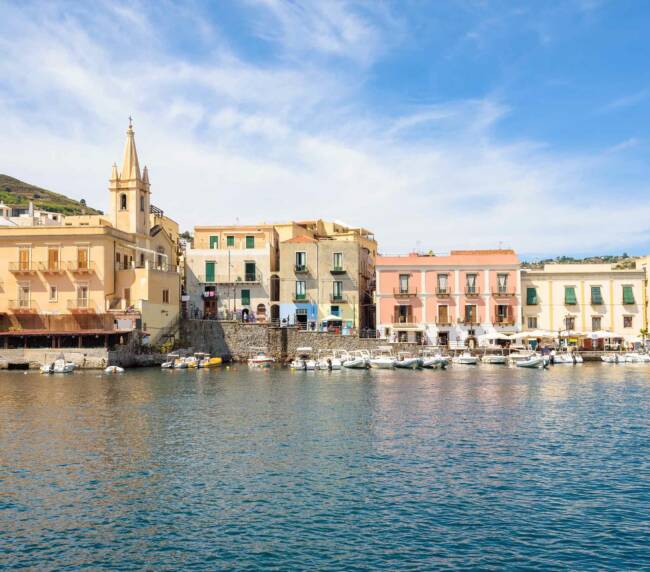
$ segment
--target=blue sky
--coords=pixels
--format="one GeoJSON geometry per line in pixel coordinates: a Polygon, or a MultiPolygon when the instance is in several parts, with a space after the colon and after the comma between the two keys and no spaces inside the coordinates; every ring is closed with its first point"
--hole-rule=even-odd
{"type": "Polygon", "coordinates": [[[270,222],[294,218],[329,217],[375,230],[383,253],[405,252],[416,247],[442,252],[452,248],[511,246],[527,257],[562,254],[650,252],[649,156],[650,74],[650,5],[640,1],[575,0],[520,3],[481,1],[322,2],[263,0],[211,2],[40,2],[0,2],[0,171],[105,208],[111,162],[120,160],[128,114],[133,114],[140,160],[150,168],[154,201],[187,228],[200,224],[270,222]]]}

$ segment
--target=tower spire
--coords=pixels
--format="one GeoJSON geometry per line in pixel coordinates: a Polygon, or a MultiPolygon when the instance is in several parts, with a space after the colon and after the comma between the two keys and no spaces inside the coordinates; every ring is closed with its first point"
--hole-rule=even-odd
{"type": "Polygon", "coordinates": [[[129,126],[126,133],[127,137],[124,152],[121,176],[121,180],[141,180],[141,176],[137,152],[134,137],[134,132],[132,126],[132,119],[129,115],[129,126]]]}

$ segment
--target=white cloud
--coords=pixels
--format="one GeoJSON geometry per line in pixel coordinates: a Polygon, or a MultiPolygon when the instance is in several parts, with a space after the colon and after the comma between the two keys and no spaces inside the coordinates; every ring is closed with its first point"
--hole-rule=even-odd
{"type": "MultiPolygon", "coordinates": [[[[405,251],[417,244],[439,251],[457,247],[496,247],[500,242],[524,252],[567,252],[621,249],[647,241],[650,206],[606,194],[597,176],[617,161],[616,154],[601,153],[597,156],[559,155],[538,141],[499,141],[493,132],[509,111],[507,104],[495,98],[451,101],[384,114],[369,111],[362,97],[367,68],[381,52],[386,31],[376,15],[369,16],[348,4],[281,4],[269,1],[264,6],[260,26],[271,16],[281,22],[281,33],[266,35],[284,54],[279,63],[256,64],[237,54],[219,31],[202,18],[201,42],[210,43],[202,58],[189,58],[168,48],[158,28],[160,17],[110,4],[91,13],[61,14],[6,5],[0,6],[0,94],[0,171],[105,208],[110,165],[121,157],[127,115],[133,113],[141,164],[149,164],[154,202],[188,229],[197,224],[270,221],[317,217],[340,219],[375,230],[383,252],[405,251]],[[310,49],[346,60],[345,66],[314,64],[310,49]]],[[[197,15],[174,12],[174,28],[195,27],[197,15]]]]}

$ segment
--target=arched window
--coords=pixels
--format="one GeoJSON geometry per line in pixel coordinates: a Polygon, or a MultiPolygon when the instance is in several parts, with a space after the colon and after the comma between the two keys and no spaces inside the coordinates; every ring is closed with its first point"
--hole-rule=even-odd
{"type": "Polygon", "coordinates": [[[122,193],[120,196],[120,209],[123,210],[127,210],[127,197],[125,193],[122,193]]]}
{"type": "Polygon", "coordinates": [[[145,210],[145,202],[144,195],[141,195],[140,198],[140,209],[143,213],[145,210]]]}

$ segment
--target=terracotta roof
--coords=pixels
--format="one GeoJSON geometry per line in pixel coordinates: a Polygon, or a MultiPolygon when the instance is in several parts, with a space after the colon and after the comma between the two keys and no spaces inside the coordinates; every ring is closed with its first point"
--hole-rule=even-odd
{"type": "Polygon", "coordinates": [[[289,239],[283,242],[283,244],[302,243],[317,243],[318,241],[306,235],[302,235],[289,239]]]}

